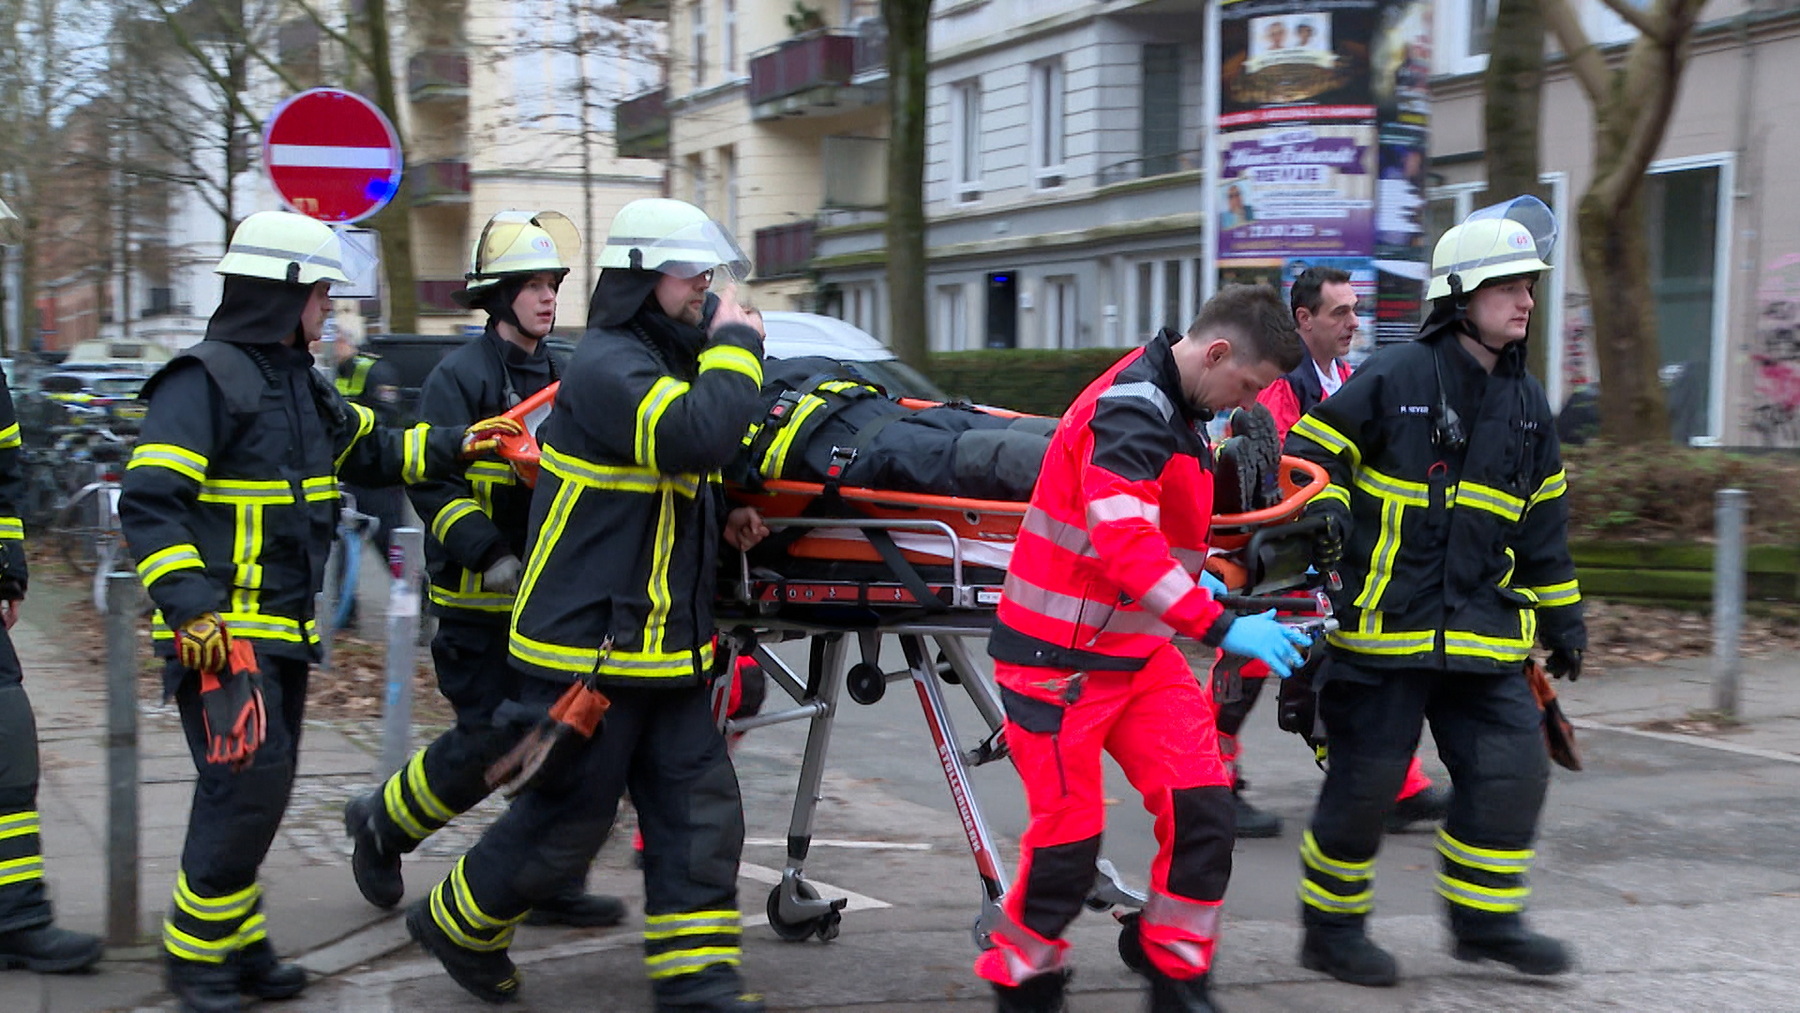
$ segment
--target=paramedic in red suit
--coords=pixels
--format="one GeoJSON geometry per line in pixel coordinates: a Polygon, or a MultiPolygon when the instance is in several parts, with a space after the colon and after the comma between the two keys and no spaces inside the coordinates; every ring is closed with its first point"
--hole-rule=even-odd
{"type": "MultiPolygon", "coordinates": [[[[1290,305],[1306,355],[1302,363],[1264,390],[1256,400],[1268,408],[1275,424],[1277,441],[1282,442],[1299,418],[1337,390],[1353,371],[1345,359],[1361,324],[1356,310],[1358,298],[1348,273],[1329,267],[1312,267],[1299,275],[1290,289],[1290,305]]],[[[1417,822],[1441,820],[1449,807],[1449,787],[1433,783],[1414,756],[1395,805],[1384,821],[1389,832],[1401,832],[1417,822]]],[[[1223,705],[1219,718],[1221,752],[1232,769],[1235,784],[1242,784],[1238,762],[1240,744],[1237,733],[1260,693],[1262,682],[1246,682],[1243,696],[1233,704],[1223,705]]],[[[1281,833],[1281,818],[1258,809],[1236,795],[1239,837],[1275,837],[1281,833]]]]}
{"type": "Polygon", "coordinates": [[[1090,385],[1061,417],[1019,534],[989,645],[1007,716],[1003,732],[1024,784],[1029,810],[1019,873],[976,973],[994,984],[1001,1013],[1062,1010],[1067,944],[1061,937],[1093,885],[1104,820],[1101,751],[1114,756],[1154,817],[1158,851],[1150,871],[1150,897],[1140,916],[1128,919],[1120,944],[1151,982],[1152,1011],[1212,1011],[1206,983],[1234,846],[1230,779],[1216,749],[1213,702],[1171,638],[1179,636],[1264,661],[1282,677],[1299,665],[1308,638],[1275,622],[1271,613],[1233,618],[1198,581],[1208,550],[1213,481],[1204,428],[1213,411],[1249,404],[1260,390],[1297,364],[1302,353],[1289,311],[1268,287],[1228,286],[1206,304],[1185,337],[1165,329],[1090,385]]]}

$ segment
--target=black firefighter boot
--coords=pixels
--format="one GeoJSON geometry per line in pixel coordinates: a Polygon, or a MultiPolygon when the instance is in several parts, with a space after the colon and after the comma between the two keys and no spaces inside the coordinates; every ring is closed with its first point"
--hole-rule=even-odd
{"type": "Polygon", "coordinates": [[[1397,961],[1369,938],[1365,930],[1365,915],[1326,915],[1308,907],[1303,909],[1304,937],[1298,959],[1304,968],[1324,973],[1347,983],[1371,987],[1386,987],[1395,985],[1398,979],[1397,961]]]}
{"type": "Polygon", "coordinates": [[[398,905],[404,896],[404,883],[401,870],[402,854],[383,844],[375,820],[383,804],[379,789],[375,793],[353,799],[344,808],[345,832],[353,840],[352,872],[357,887],[367,901],[378,908],[390,909],[398,905]]]}
{"type": "Polygon", "coordinates": [[[0,971],[23,968],[38,973],[71,973],[84,970],[99,960],[103,953],[103,944],[99,937],[46,925],[0,932],[0,971]]]}
{"type": "Polygon", "coordinates": [[[240,992],[266,1000],[280,1000],[298,995],[307,985],[307,972],[297,963],[282,963],[266,937],[243,948],[238,955],[240,992]]]}
{"type": "Polygon", "coordinates": [[[174,996],[182,1013],[240,1013],[243,1007],[240,991],[239,967],[235,958],[216,963],[188,960],[165,954],[165,979],[167,988],[174,996]]]}
{"type": "Polygon", "coordinates": [[[1490,960],[1505,964],[1524,974],[1548,976],[1567,972],[1575,961],[1566,944],[1552,937],[1529,930],[1518,913],[1500,914],[1474,911],[1452,906],[1450,913],[1450,923],[1454,938],[1453,955],[1459,960],[1472,962],[1490,960]]]}
{"type": "Polygon", "coordinates": [[[1065,992],[1072,973],[1065,968],[1028,978],[1017,986],[993,985],[996,998],[996,1013],[1062,1013],[1065,1009],[1065,992]]]}
{"type": "Polygon", "coordinates": [[[1129,969],[1146,978],[1149,983],[1149,1013],[1223,1013],[1222,1008],[1212,1001],[1208,993],[1209,975],[1204,973],[1193,978],[1179,979],[1168,976],[1156,968],[1144,951],[1140,933],[1140,913],[1134,912],[1120,917],[1121,930],[1118,942],[1118,954],[1129,969]]]}
{"type": "Polygon", "coordinates": [[[485,952],[470,950],[457,945],[435,922],[430,912],[431,897],[427,897],[408,907],[405,917],[407,932],[427,953],[440,962],[454,981],[471,994],[489,1003],[502,1003],[516,1000],[520,984],[515,965],[504,950],[485,952]]]}

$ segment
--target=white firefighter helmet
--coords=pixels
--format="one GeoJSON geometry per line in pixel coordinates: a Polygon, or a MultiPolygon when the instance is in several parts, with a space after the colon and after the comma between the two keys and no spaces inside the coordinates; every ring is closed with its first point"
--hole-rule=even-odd
{"type": "Polygon", "coordinates": [[[573,224],[566,216],[554,211],[531,212],[507,210],[495,214],[484,227],[471,250],[469,271],[464,275],[468,286],[452,296],[461,306],[470,307],[505,277],[551,272],[561,277],[567,274],[579,251],[579,235],[573,224]]]}
{"type": "Polygon", "coordinates": [[[1466,296],[1488,281],[1548,271],[1557,236],[1556,218],[1547,206],[1538,198],[1526,195],[1473,212],[1463,223],[1448,230],[1435,247],[1427,299],[1466,296]]]}
{"type": "Polygon", "coordinates": [[[698,207],[679,200],[664,198],[643,198],[627,204],[614,217],[607,242],[598,256],[598,268],[632,268],[655,271],[687,279],[712,270],[725,270],[738,282],[748,278],[751,262],[727,231],[698,207]]]}
{"type": "Polygon", "coordinates": [[[216,273],[308,285],[321,281],[349,283],[344,261],[345,248],[336,232],[323,222],[291,212],[266,211],[249,215],[236,229],[225,254],[215,269],[216,273]]]}
{"type": "Polygon", "coordinates": [[[0,244],[10,244],[19,242],[22,238],[22,222],[19,216],[8,206],[4,200],[0,198],[0,244]]]}

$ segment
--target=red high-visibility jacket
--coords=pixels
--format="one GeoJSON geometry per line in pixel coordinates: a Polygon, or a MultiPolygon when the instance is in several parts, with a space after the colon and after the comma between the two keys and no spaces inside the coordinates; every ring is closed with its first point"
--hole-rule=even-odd
{"type": "Polygon", "coordinates": [[[1204,417],[1187,406],[1170,348],[1180,337],[1165,329],[1141,350],[1129,353],[1081,394],[1059,422],[1019,533],[988,649],[993,658],[1022,665],[1081,670],[1134,670],[1174,635],[1190,636],[1216,648],[1232,620],[1197,582],[1207,556],[1212,503],[1211,453],[1204,437],[1204,417]]]}
{"type": "MultiPolygon", "coordinates": [[[[1328,395],[1324,393],[1313,359],[1308,355],[1298,367],[1264,389],[1258,397],[1258,401],[1268,408],[1275,423],[1278,438],[1284,440],[1296,422],[1328,395]]],[[[1341,383],[1348,380],[1352,373],[1351,367],[1342,359],[1333,360],[1333,367],[1341,383]]]]}

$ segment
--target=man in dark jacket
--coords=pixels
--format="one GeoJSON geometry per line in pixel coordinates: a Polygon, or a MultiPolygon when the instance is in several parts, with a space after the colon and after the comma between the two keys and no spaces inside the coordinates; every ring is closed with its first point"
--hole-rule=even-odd
{"type": "Polygon", "coordinates": [[[319,651],[313,609],[335,525],[338,474],[380,486],[447,474],[457,457],[491,448],[495,433],[521,431],[511,420],[489,420],[466,428],[379,429],[370,411],[346,403],[314,369],[307,345],[318,339],[330,307],[329,284],[346,280],[338,236],[325,224],[287,212],[262,212],[242,222],[219,266],[225,293],[203,340],[166,365],[143,389],[150,406],[123,482],[119,514],[144,584],[158,608],[153,634],[158,654],[168,659],[164,690],[176,700],[198,775],[175,892],[162,932],[168,985],[187,1011],[229,1013],[241,1007],[240,993],[275,999],[299,993],[307,978],[298,965],[280,964],[267,936],[257,875],[289,799],[303,715],[309,663],[319,651]],[[248,668],[242,668],[233,646],[254,648],[248,668]]]}
{"type": "Polygon", "coordinates": [[[1550,649],[1550,673],[1577,678],[1586,637],[1575,570],[1567,548],[1567,482],[1546,394],[1525,368],[1524,346],[1536,284],[1554,238],[1554,218],[1536,198],[1523,197],[1476,213],[1438,242],[1428,294],[1433,304],[1419,340],[1383,349],[1293,427],[1286,450],[1326,468],[1331,483],[1306,509],[1328,525],[1314,552],[1319,570],[1338,569],[1343,582],[1319,706],[1331,758],[1313,818],[1301,844],[1302,965],[1354,984],[1385,987],[1397,981],[1397,962],[1365,934],[1383,820],[1392,807],[1427,716],[1454,795],[1438,837],[1438,892],[1444,900],[1458,960],[1495,960],[1529,974],[1561,974],[1573,961],[1564,943],[1525,927],[1534,840],[1549,778],[1542,719],[1524,669],[1535,641],[1550,649]]]}
{"type": "Polygon", "coordinates": [[[644,839],[646,966],[662,1013],[754,1013],[764,1006],[742,992],[736,879],[744,828],[738,785],[708,699],[715,666],[711,604],[720,539],[746,549],[768,532],[755,510],[726,508],[718,479],[759,411],[762,339],[759,318],[707,292],[716,269],[748,273],[737,245],[697,207],[656,197],[629,203],[614,219],[587,323],[550,415],[538,431],[542,466],[532,502],[529,545],[509,642],[514,663],[525,675],[519,701],[544,711],[577,678],[597,683],[611,701],[601,731],[540,774],[431,895],[408,909],[407,928],[466,990],[492,1002],[514,998],[519,982],[507,952],[516,923],[588,863],[609,832],[621,793],[629,787],[644,839]]]}
{"type": "MultiPolygon", "coordinates": [[[[507,656],[507,631],[523,566],[531,492],[504,461],[478,460],[444,479],[412,486],[409,496],[431,533],[426,545],[432,606],[440,621],[431,647],[440,690],[455,708],[457,723],[413,757],[374,794],[351,801],[345,808],[346,828],[354,842],[353,875],[363,896],[378,907],[391,908],[402,900],[401,856],[489,794],[486,769],[518,739],[519,728],[495,720],[497,711],[516,694],[517,676],[507,656]]],[[[489,222],[475,246],[466,289],[457,301],[488,313],[486,331],[447,356],[424,381],[420,417],[431,425],[456,426],[504,413],[558,378],[560,366],[543,342],[555,325],[558,289],[569,269],[547,224],[572,237],[565,219],[554,213],[502,212],[489,222]]],[[[597,928],[620,922],[625,910],[618,898],[584,894],[579,876],[562,892],[535,905],[532,920],[597,928]]]]}

